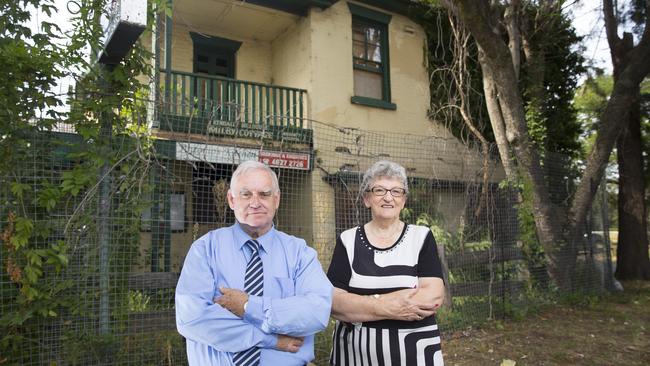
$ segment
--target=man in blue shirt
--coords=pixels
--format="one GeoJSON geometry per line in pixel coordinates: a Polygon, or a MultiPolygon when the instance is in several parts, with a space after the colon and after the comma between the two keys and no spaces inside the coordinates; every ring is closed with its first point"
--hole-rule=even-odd
{"type": "Polygon", "coordinates": [[[332,297],[332,286],[323,271],[314,249],[307,246],[305,241],[276,230],[273,224],[273,218],[280,202],[280,193],[277,177],[273,171],[262,163],[250,161],[240,164],[233,174],[228,195],[229,205],[238,221],[232,226],[211,231],[193,243],[186,257],[176,290],[176,320],[178,332],[186,338],[189,365],[288,365],[304,365],[314,359],[314,334],[326,327],[329,319],[332,297]]]}

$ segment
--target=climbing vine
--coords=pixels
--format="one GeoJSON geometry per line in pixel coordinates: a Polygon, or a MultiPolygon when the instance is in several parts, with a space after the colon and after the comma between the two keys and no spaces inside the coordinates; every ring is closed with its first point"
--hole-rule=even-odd
{"type": "MultiPolygon", "coordinates": [[[[54,339],[42,339],[38,332],[44,328],[56,329],[55,333],[68,334],[82,328],[74,320],[92,318],[91,305],[99,298],[97,292],[78,288],[80,280],[97,282],[97,249],[99,192],[103,182],[108,182],[112,236],[108,264],[112,268],[129,268],[138,258],[139,211],[143,208],[142,195],[147,189],[146,171],[152,163],[149,150],[152,144],[146,122],[148,86],[143,83],[152,72],[150,64],[151,55],[142,43],[138,43],[122,62],[111,68],[100,68],[95,61],[102,42],[100,20],[106,9],[107,0],[72,0],[67,3],[67,10],[73,13],[70,31],[63,31],[56,20],[66,9],[57,9],[54,0],[25,0],[18,2],[3,2],[0,6],[0,152],[0,259],[2,270],[0,277],[0,364],[24,364],[26,357],[40,365],[57,361],[43,350],[42,343],[62,341],[54,339]],[[58,92],[55,86],[64,78],[74,81],[74,92],[58,92]]],[[[116,302],[121,293],[111,290],[111,302],[116,302]]],[[[115,278],[112,287],[124,280],[115,278]]],[[[156,9],[165,9],[162,0],[156,9]]],[[[119,314],[113,313],[111,319],[119,319],[119,314]]]]}

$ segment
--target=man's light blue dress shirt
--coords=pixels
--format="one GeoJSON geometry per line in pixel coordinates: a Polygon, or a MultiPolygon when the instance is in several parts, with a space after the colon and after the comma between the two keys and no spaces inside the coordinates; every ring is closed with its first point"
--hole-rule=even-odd
{"type": "Polygon", "coordinates": [[[232,365],[233,353],[243,351],[255,346],[262,348],[260,365],[278,366],[303,365],[314,359],[314,334],[326,327],[329,319],[332,299],[332,286],[323,271],[315,250],[307,246],[304,240],[282,233],[274,228],[257,239],[261,247],[259,254],[263,263],[264,279],[264,296],[250,296],[243,320],[219,305],[213,303],[213,298],[221,295],[219,288],[224,287],[243,290],[246,266],[251,254],[250,249],[243,244],[251,238],[236,224],[230,227],[211,231],[193,243],[186,257],[177,286],[175,296],[177,329],[186,339],[189,365],[232,365]],[[297,354],[275,350],[278,334],[304,337],[304,343],[297,354]]]}

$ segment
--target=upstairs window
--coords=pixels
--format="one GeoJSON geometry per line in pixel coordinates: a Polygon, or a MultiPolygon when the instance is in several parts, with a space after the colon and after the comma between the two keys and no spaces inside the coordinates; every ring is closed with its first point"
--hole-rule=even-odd
{"type": "Polygon", "coordinates": [[[384,99],[383,92],[383,88],[384,66],[382,62],[382,54],[384,51],[381,40],[383,31],[379,28],[358,20],[353,22],[353,53],[354,75],[354,92],[356,96],[361,96],[378,99],[384,99]]]}
{"type": "Polygon", "coordinates": [[[387,109],[396,109],[395,104],[391,103],[390,78],[388,43],[388,24],[392,16],[348,3],[352,16],[352,47],[354,82],[354,95],[351,99],[352,103],[367,105],[387,109]]]}
{"type": "Polygon", "coordinates": [[[209,36],[193,32],[189,32],[193,42],[193,72],[196,73],[233,78],[235,77],[235,64],[236,54],[241,45],[241,42],[214,36],[209,36]]]}

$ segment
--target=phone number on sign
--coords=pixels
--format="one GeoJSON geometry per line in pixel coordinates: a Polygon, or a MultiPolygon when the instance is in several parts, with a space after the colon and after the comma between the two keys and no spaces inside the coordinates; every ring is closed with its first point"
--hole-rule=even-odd
{"type": "Polygon", "coordinates": [[[303,160],[289,160],[277,158],[261,158],[261,162],[270,166],[277,167],[293,168],[302,169],[306,169],[307,162],[303,160]]]}

